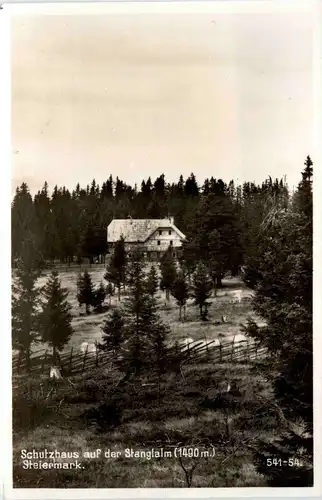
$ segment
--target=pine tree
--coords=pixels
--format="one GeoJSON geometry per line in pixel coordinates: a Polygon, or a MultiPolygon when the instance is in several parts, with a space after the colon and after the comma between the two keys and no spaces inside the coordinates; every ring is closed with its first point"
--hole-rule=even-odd
{"type": "Polygon", "coordinates": [[[104,275],[104,279],[109,282],[114,284],[118,290],[118,300],[120,301],[121,286],[125,283],[126,270],[127,262],[127,257],[126,255],[124,238],[121,237],[115,244],[114,250],[109,263],[107,267],[106,274],[104,275]]]}
{"type": "Polygon", "coordinates": [[[122,347],[123,357],[121,364],[122,369],[126,371],[130,376],[139,375],[142,371],[151,369],[157,371],[160,390],[160,379],[165,368],[166,358],[166,340],[168,332],[167,328],[162,322],[158,314],[155,296],[150,293],[149,285],[150,285],[144,266],[144,261],[142,255],[142,250],[138,249],[133,254],[129,262],[128,271],[128,277],[129,297],[126,299],[124,309],[125,324],[124,329],[124,342],[122,347]]]}
{"type": "Polygon", "coordinates": [[[55,185],[52,195],[50,203],[51,232],[50,237],[50,249],[52,260],[57,257],[61,262],[65,262],[69,257],[69,261],[70,261],[74,252],[76,251],[75,226],[75,218],[73,218],[72,201],[70,193],[65,187],[61,188],[55,185]]]}
{"type": "Polygon", "coordinates": [[[231,199],[225,195],[225,186],[223,182],[212,179],[212,183],[211,192],[207,195],[201,197],[200,202],[197,208],[191,216],[191,221],[187,229],[187,237],[183,245],[183,249],[184,259],[188,266],[193,267],[193,262],[202,262],[209,268],[214,282],[214,287],[220,287],[223,276],[226,271],[235,271],[242,262],[243,251],[242,238],[242,230],[238,216],[238,212],[231,199]]]}
{"type": "Polygon", "coordinates": [[[268,350],[273,356],[270,363],[276,374],[273,379],[275,398],[283,416],[284,426],[281,430],[282,438],[269,443],[261,443],[256,455],[256,460],[259,471],[268,475],[270,486],[312,486],[313,436],[313,368],[312,335],[312,214],[310,208],[312,203],[311,170],[312,163],[305,166],[311,171],[302,173],[302,180],[294,197],[294,203],[286,210],[274,212],[267,219],[265,226],[265,247],[260,264],[260,278],[257,285],[254,303],[254,311],[267,322],[266,328],[248,328],[249,335],[261,340],[268,350]],[[296,457],[303,462],[302,467],[283,467],[280,471],[277,467],[267,468],[266,458],[274,455],[286,460],[296,457]]]}
{"type": "Polygon", "coordinates": [[[29,189],[26,183],[22,183],[21,187],[16,189],[16,193],[12,203],[11,214],[11,227],[12,255],[13,267],[18,259],[22,259],[27,267],[41,268],[44,263],[44,257],[42,253],[41,241],[39,238],[36,213],[32,198],[30,194],[29,189]]]}
{"type": "Polygon", "coordinates": [[[86,314],[90,314],[89,306],[93,305],[94,297],[94,289],[91,277],[87,270],[86,270],[83,275],[79,274],[77,285],[78,292],[77,293],[77,299],[79,303],[79,307],[85,304],[86,310],[86,314]]]}
{"type": "Polygon", "coordinates": [[[147,280],[146,288],[147,292],[152,296],[150,297],[155,297],[159,287],[159,281],[157,271],[155,267],[156,266],[152,266],[148,275],[147,280]]]}
{"type": "Polygon", "coordinates": [[[217,291],[217,286],[221,285],[221,281],[225,271],[224,258],[222,252],[221,236],[218,230],[215,229],[209,233],[208,250],[208,266],[213,283],[214,295],[216,295],[217,291]]]}
{"type": "Polygon", "coordinates": [[[166,371],[168,359],[167,339],[170,331],[168,326],[167,326],[162,322],[157,310],[155,298],[149,297],[146,310],[146,322],[149,345],[148,353],[151,367],[156,371],[158,379],[158,402],[160,402],[160,396],[161,380],[162,376],[166,371]]]}
{"type": "Polygon", "coordinates": [[[100,348],[104,350],[112,351],[115,356],[123,341],[124,329],[124,321],[122,313],[119,309],[114,309],[112,313],[110,313],[104,322],[102,328],[102,344],[100,344],[100,348]]]}
{"type": "MultiPolygon", "coordinates": [[[[146,291],[146,280],[147,276],[146,269],[144,264],[143,249],[139,248],[136,248],[129,259],[127,271],[127,278],[126,282],[129,288],[129,292],[133,295],[139,299],[146,291]]],[[[134,305],[132,300],[132,305],[135,309],[135,307],[139,307],[139,302],[137,306],[134,305]]]]}
{"type": "Polygon", "coordinates": [[[185,318],[185,311],[187,300],[189,296],[189,289],[185,275],[181,270],[177,275],[175,280],[171,289],[171,293],[176,300],[179,307],[179,320],[182,321],[182,307],[184,312],[184,320],[185,318]]]}
{"type": "Polygon", "coordinates": [[[296,193],[294,199],[294,205],[299,209],[310,219],[312,216],[312,185],[313,167],[313,163],[310,157],[308,155],[304,164],[305,168],[302,174],[302,180],[299,185],[296,193]]]}
{"type": "Polygon", "coordinates": [[[212,286],[212,281],[207,270],[205,266],[201,262],[198,266],[193,276],[192,293],[195,300],[195,305],[199,306],[200,313],[200,317],[203,321],[207,321],[208,309],[208,304],[207,299],[211,296],[212,286]]]}
{"type": "Polygon", "coordinates": [[[43,302],[39,320],[42,341],[49,344],[53,350],[53,363],[56,364],[57,351],[61,352],[66,344],[68,343],[73,333],[71,325],[72,316],[70,315],[71,307],[67,300],[68,294],[67,289],[61,287],[57,272],[53,271],[46,284],[43,290],[43,302]]]}
{"type": "Polygon", "coordinates": [[[177,274],[175,262],[173,257],[171,247],[169,247],[162,257],[160,263],[160,267],[161,277],[160,286],[161,290],[166,290],[166,300],[169,301],[170,296],[170,292],[176,277],[176,272],[177,274]]]}
{"type": "Polygon", "coordinates": [[[244,183],[242,199],[238,200],[238,211],[241,224],[243,230],[242,235],[244,251],[243,268],[243,279],[247,286],[255,289],[260,278],[260,268],[262,256],[266,248],[264,228],[272,217],[272,215],[288,208],[289,200],[289,195],[287,186],[284,181],[274,181],[267,179],[260,187],[252,183],[244,183]]]}
{"type": "Polygon", "coordinates": [[[24,257],[17,259],[13,277],[12,294],[12,343],[13,349],[17,349],[21,355],[25,357],[28,370],[30,369],[31,346],[39,341],[38,321],[39,292],[39,287],[37,287],[37,281],[41,273],[37,260],[34,259],[33,242],[28,245],[24,240],[24,257]]]}
{"type": "Polygon", "coordinates": [[[48,185],[46,181],[42,189],[42,190],[38,192],[34,199],[34,207],[36,222],[37,240],[40,252],[45,259],[51,259],[52,230],[52,221],[50,207],[50,199],[48,193],[48,185]]]}
{"type": "Polygon", "coordinates": [[[185,183],[185,188],[184,186],[185,194],[188,196],[198,196],[199,192],[199,190],[195,175],[192,172],[189,177],[187,179],[185,183]]]}
{"type": "Polygon", "coordinates": [[[98,312],[102,310],[103,304],[105,300],[106,296],[106,291],[104,286],[102,282],[101,282],[99,286],[94,291],[92,303],[91,305],[93,306],[94,310],[98,312]]]}
{"type": "Polygon", "coordinates": [[[129,297],[125,300],[124,313],[126,317],[126,324],[125,333],[127,342],[122,363],[123,369],[131,376],[140,373],[144,366],[148,365],[148,334],[150,318],[150,298],[147,293],[146,288],[146,274],[143,261],[142,250],[138,248],[134,251],[128,264],[127,277],[127,281],[129,292],[129,297]]]}

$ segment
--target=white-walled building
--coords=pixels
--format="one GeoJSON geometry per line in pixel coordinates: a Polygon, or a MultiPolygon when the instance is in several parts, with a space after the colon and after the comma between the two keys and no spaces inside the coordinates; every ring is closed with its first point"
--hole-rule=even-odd
{"type": "Polygon", "coordinates": [[[160,219],[114,219],[109,225],[107,229],[107,236],[108,250],[112,252],[115,242],[124,237],[126,251],[130,254],[132,250],[138,247],[142,248],[148,259],[154,260],[160,258],[162,254],[169,248],[169,246],[173,248],[173,257],[177,257],[178,251],[182,245],[185,236],[174,224],[174,217],[160,219]]]}

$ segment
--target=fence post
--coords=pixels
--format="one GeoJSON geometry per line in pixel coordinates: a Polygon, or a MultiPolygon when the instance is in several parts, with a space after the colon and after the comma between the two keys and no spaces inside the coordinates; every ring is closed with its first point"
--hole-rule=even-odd
{"type": "Polygon", "coordinates": [[[250,362],[250,358],[249,345],[249,341],[247,337],[247,358],[248,362],[250,362]]]}
{"type": "Polygon", "coordinates": [[[58,352],[56,353],[57,357],[61,370],[61,374],[63,377],[64,373],[64,370],[61,359],[60,355],[58,352]]]}
{"type": "Polygon", "coordinates": [[[87,344],[86,349],[84,355],[82,369],[82,374],[84,371],[85,365],[87,354],[88,349],[88,345],[87,344]]]}
{"type": "Polygon", "coordinates": [[[231,364],[233,360],[234,351],[234,347],[235,339],[233,339],[231,351],[231,364]]]}
{"type": "Polygon", "coordinates": [[[20,349],[18,352],[17,363],[16,368],[17,366],[17,372],[19,375],[20,371],[20,367],[22,358],[20,349]]]}
{"type": "Polygon", "coordinates": [[[73,373],[72,372],[72,363],[73,351],[73,347],[71,347],[70,357],[69,362],[69,374],[73,373]]]}
{"type": "Polygon", "coordinates": [[[32,383],[30,378],[28,381],[28,394],[31,399],[32,397],[32,392],[33,394],[32,387],[32,383]]]}
{"type": "Polygon", "coordinates": [[[99,352],[98,347],[97,343],[98,344],[96,340],[95,342],[96,354],[96,358],[95,363],[97,368],[99,364],[98,354],[99,352]]]}
{"type": "Polygon", "coordinates": [[[42,364],[42,373],[44,373],[45,366],[47,355],[47,350],[46,348],[45,353],[42,364]]]}
{"type": "Polygon", "coordinates": [[[174,346],[175,354],[176,359],[179,355],[179,351],[180,353],[179,348],[179,346],[177,341],[176,341],[174,346]]]}
{"type": "Polygon", "coordinates": [[[207,339],[205,334],[204,336],[205,342],[207,354],[208,359],[209,357],[209,349],[207,339]]]}

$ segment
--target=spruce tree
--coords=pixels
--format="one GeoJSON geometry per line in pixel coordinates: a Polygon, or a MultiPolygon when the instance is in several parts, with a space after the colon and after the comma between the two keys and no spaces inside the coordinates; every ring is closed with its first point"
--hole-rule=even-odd
{"type": "Polygon", "coordinates": [[[61,352],[66,344],[68,343],[73,333],[71,325],[72,316],[70,315],[71,307],[67,300],[68,294],[67,289],[61,287],[57,272],[53,271],[42,291],[43,299],[42,308],[39,319],[40,329],[42,341],[49,344],[53,350],[53,363],[56,364],[57,351],[61,352]]]}
{"type": "Polygon", "coordinates": [[[185,194],[190,197],[198,196],[199,192],[199,188],[197,183],[195,175],[192,172],[189,177],[187,179],[184,186],[185,194]]]}
{"type": "Polygon", "coordinates": [[[92,304],[91,304],[96,312],[98,312],[102,311],[104,300],[105,302],[106,295],[106,291],[104,286],[102,282],[101,282],[99,286],[95,289],[93,295],[92,304]]]}
{"type": "Polygon", "coordinates": [[[52,233],[52,221],[50,207],[50,200],[48,192],[48,185],[46,181],[42,189],[42,190],[38,192],[34,199],[34,207],[36,220],[37,240],[38,246],[40,251],[44,258],[49,260],[51,257],[52,233]]]}
{"type": "Polygon", "coordinates": [[[75,241],[75,216],[73,219],[72,201],[70,193],[65,187],[59,188],[55,186],[51,197],[50,206],[51,231],[50,238],[50,251],[52,259],[57,258],[62,262],[66,262],[66,260],[71,258],[76,249],[75,241]]]}
{"type": "Polygon", "coordinates": [[[224,260],[221,254],[222,251],[221,246],[221,236],[218,230],[215,229],[209,233],[209,239],[208,266],[213,283],[214,295],[216,295],[217,291],[217,286],[221,285],[221,281],[225,271],[224,260]]]}
{"type": "Polygon", "coordinates": [[[305,214],[309,220],[312,216],[312,185],[313,167],[313,163],[310,157],[311,156],[307,156],[305,163],[304,161],[305,168],[302,174],[302,180],[299,185],[294,197],[294,206],[299,210],[305,214]]]}
{"type": "Polygon", "coordinates": [[[34,242],[30,240],[30,244],[25,240],[23,245],[24,251],[24,257],[16,259],[16,267],[13,272],[12,289],[12,343],[13,349],[17,349],[21,355],[25,357],[28,370],[30,369],[31,346],[39,341],[39,326],[38,322],[39,308],[39,297],[40,291],[37,285],[37,281],[40,276],[41,272],[38,261],[34,254],[34,242]]]}
{"type": "Polygon", "coordinates": [[[171,289],[171,293],[176,300],[179,307],[179,320],[182,321],[182,308],[184,312],[184,320],[185,318],[185,311],[187,300],[189,297],[189,289],[185,275],[182,269],[177,275],[175,280],[171,289]]]}
{"type": "Polygon", "coordinates": [[[15,259],[21,258],[25,260],[25,252],[24,248],[25,244],[29,248],[33,247],[34,253],[34,257],[37,257],[40,262],[42,257],[41,250],[42,250],[37,229],[37,219],[35,209],[32,198],[30,194],[29,189],[26,183],[22,183],[16,190],[11,209],[11,246],[13,263],[15,263],[15,259]]]}
{"type": "Polygon", "coordinates": [[[146,288],[147,292],[152,296],[150,297],[155,297],[159,287],[159,281],[157,271],[155,267],[156,266],[152,266],[149,273],[148,274],[146,288]]]}
{"type": "Polygon", "coordinates": [[[199,205],[192,215],[191,220],[186,235],[187,237],[183,244],[183,251],[184,259],[189,266],[193,266],[193,262],[202,262],[209,268],[214,282],[214,287],[222,287],[222,279],[226,271],[235,271],[242,262],[243,255],[242,232],[242,228],[238,216],[237,210],[233,202],[225,193],[224,182],[213,180],[212,191],[207,195],[201,197],[199,205]]]}
{"type": "Polygon", "coordinates": [[[142,250],[138,249],[131,257],[128,268],[128,278],[129,296],[125,302],[124,311],[124,317],[126,318],[124,330],[123,358],[122,365],[124,370],[133,377],[134,374],[139,375],[143,370],[148,369],[156,370],[158,375],[159,382],[165,366],[166,358],[166,339],[168,331],[167,327],[163,324],[158,314],[157,309],[156,300],[149,288],[150,283],[145,270],[142,254],[142,250]]]}
{"type": "Polygon", "coordinates": [[[242,190],[243,194],[237,205],[239,216],[243,230],[242,237],[244,250],[243,267],[243,280],[250,288],[255,289],[260,278],[260,269],[262,256],[266,249],[265,234],[264,229],[274,213],[278,213],[288,208],[289,202],[289,195],[287,186],[284,181],[277,182],[277,178],[274,184],[271,179],[267,179],[260,187],[252,183],[244,183],[242,190]]]}
{"type": "Polygon", "coordinates": [[[167,341],[170,330],[168,326],[163,323],[158,313],[155,298],[149,297],[147,301],[146,314],[146,325],[148,337],[148,353],[151,369],[157,373],[158,387],[158,400],[160,403],[160,392],[162,375],[166,372],[168,361],[168,354],[167,341]]]}
{"type": "Polygon", "coordinates": [[[193,276],[192,295],[195,300],[195,305],[199,306],[200,317],[203,321],[207,320],[209,302],[206,301],[211,297],[212,285],[212,281],[207,269],[204,264],[200,263],[197,268],[193,276]]]}
{"type": "Polygon", "coordinates": [[[77,287],[78,291],[77,292],[77,299],[79,303],[79,307],[85,304],[86,310],[86,314],[90,313],[89,307],[93,304],[95,294],[93,285],[91,277],[87,270],[86,270],[83,275],[80,274],[78,278],[77,287]]]}
{"type": "Polygon", "coordinates": [[[313,459],[313,363],[312,340],[312,183],[312,164],[307,164],[308,174],[305,170],[302,175],[302,179],[291,205],[287,210],[274,212],[267,219],[265,226],[265,247],[260,264],[260,278],[257,285],[254,301],[254,311],[267,322],[266,328],[249,328],[249,335],[261,340],[272,355],[270,365],[276,376],[271,375],[276,401],[283,417],[284,425],[280,432],[281,437],[268,443],[260,443],[256,455],[258,470],[269,477],[269,484],[273,486],[311,486],[313,481],[312,463],[313,459]],[[296,458],[302,462],[302,466],[297,465],[280,468],[267,466],[266,458],[275,455],[287,461],[296,458]]]}
{"type": "Polygon", "coordinates": [[[170,246],[162,257],[160,263],[160,267],[161,277],[160,286],[161,290],[166,290],[166,300],[169,301],[170,296],[170,292],[175,280],[177,271],[176,272],[176,267],[174,259],[172,255],[172,250],[170,246]]]}
{"type": "Polygon", "coordinates": [[[125,283],[127,260],[124,238],[122,236],[115,244],[114,250],[107,267],[106,273],[103,278],[108,282],[112,283],[117,287],[118,291],[118,299],[120,302],[121,286],[125,283]]]}
{"type": "Polygon", "coordinates": [[[138,375],[148,362],[147,353],[148,326],[149,320],[149,297],[146,290],[146,274],[143,261],[142,250],[138,248],[134,251],[128,264],[127,279],[127,283],[129,291],[129,297],[125,300],[124,311],[126,319],[126,327],[125,329],[126,343],[122,365],[123,369],[127,372],[129,376],[138,375]]]}
{"type": "Polygon", "coordinates": [[[100,348],[107,351],[112,351],[114,355],[117,353],[123,341],[124,331],[124,321],[122,313],[119,309],[114,309],[112,313],[110,313],[104,322],[102,328],[102,344],[100,344],[100,348]]]}

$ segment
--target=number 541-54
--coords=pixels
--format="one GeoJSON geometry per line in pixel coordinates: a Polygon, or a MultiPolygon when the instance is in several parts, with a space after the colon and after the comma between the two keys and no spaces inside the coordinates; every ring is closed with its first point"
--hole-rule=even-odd
{"type": "Polygon", "coordinates": [[[290,467],[300,467],[303,465],[301,461],[297,458],[282,459],[280,458],[267,458],[266,461],[266,465],[269,467],[279,467],[283,466],[290,467]]]}

